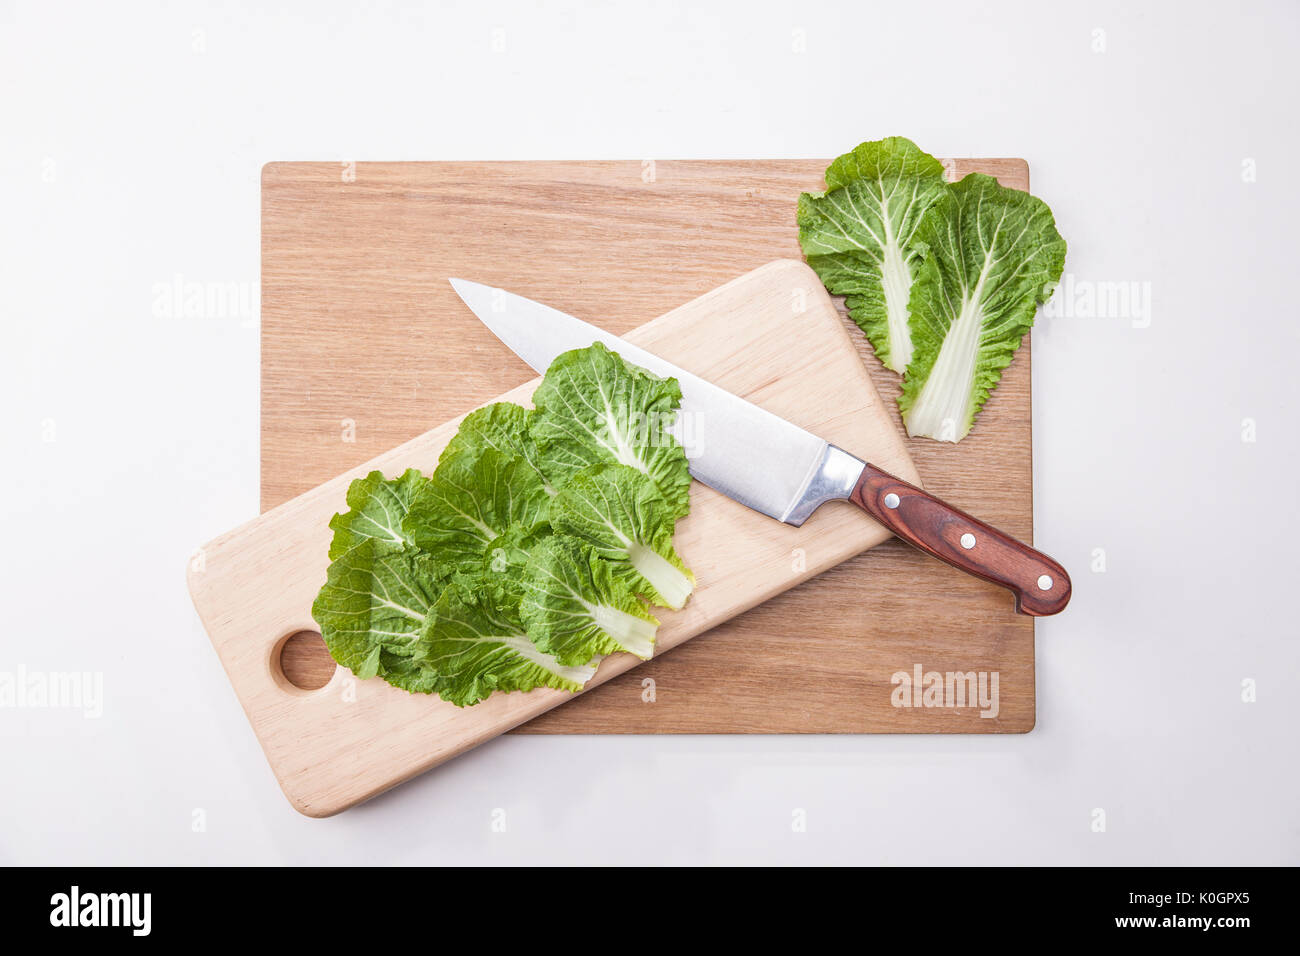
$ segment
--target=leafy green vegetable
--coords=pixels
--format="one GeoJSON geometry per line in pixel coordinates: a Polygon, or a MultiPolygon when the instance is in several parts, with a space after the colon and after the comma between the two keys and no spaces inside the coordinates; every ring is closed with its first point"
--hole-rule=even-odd
{"type": "Polygon", "coordinates": [[[516,523],[491,543],[484,553],[480,580],[483,591],[496,606],[517,607],[523,597],[523,578],[533,554],[545,539],[552,535],[549,525],[530,527],[516,523]]]}
{"type": "Polygon", "coordinates": [[[390,481],[375,471],[349,486],[347,511],[332,518],[331,566],[312,610],[333,657],[362,678],[377,676],[411,692],[434,693],[462,707],[494,693],[548,687],[579,691],[606,654],[627,651],[647,659],[653,652],[657,622],[637,594],[682,605],[694,581],[672,548],[672,527],[689,506],[689,474],[684,452],[666,429],[681,398],[676,382],[660,380],[599,346],[561,355],[544,379],[536,412],[506,402],[486,406],[466,416],[428,478],[413,469],[390,481]]]}
{"type": "Polygon", "coordinates": [[[556,488],[562,488],[576,474],[589,466],[607,463],[625,465],[645,474],[657,485],[674,519],[688,512],[690,477],[683,447],[668,430],[675,420],[682,393],[675,379],[662,379],[627,362],[598,342],[588,348],[563,353],[553,361],[532,399],[537,410],[529,431],[539,450],[541,467],[556,488]]]}
{"type": "Polygon", "coordinates": [[[597,554],[610,563],[613,574],[626,582],[630,589],[668,607],[680,609],[693,589],[694,579],[671,545],[676,517],[656,485],[635,469],[624,465],[599,465],[580,472],[561,489],[551,506],[551,525],[557,533],[575,536],[589,543],[597,554]]]}
{"type": "Polygon", "coordinates": [[[393,655],[386,651],[381,651],[381,665],[378,675],[392,685],[409,692],[431,694],[437,691],[439,680],[437,672],[418,658],[393,655]]]}
{"type": "Polygon", "coordinates": [[[973,173],[949,188],[950,202],[927,213],[915,236],[930,252],[916,277],[909,304],[915,349],[899,402],[909,434],[956,442],[968,433],[975,417],[1032,324],[1037,306],[1048,298],[1063,270],[1066,246],[1045,203],[1023,192],[1003,187],[992,177],[973,173]]]}
{"type": "Polygon", "coordinates": [[[312,617],[320,624],[322,636],[333,658],[361,677],[405,675],[413,680],[411,659],[419,652],[419,636],[440,589],[435,564],[430,556],[411,547],[396,549],[385,546],[379,538],[367,538],[329,565],[326,582],[312,606],[312,617]]]}
{"type": "Polygon", "coordinates": [[[906,138],[893,137],[863,144],[833,161],[825,173],[826,192],[801,194],[798,204],[799,241],[808,262],[832,294],[845,296],[850,315],[863,330],[881,361],[895,372],[903,373],[913,357],[913,341],[908,319],[909,292],[926,250],[916,234],[925,212],[946,198],[943,165],[906,138]]]}
{"type": "Polygon", "coordinates": [[[626,584],[615,576],[612,566],[597,555],[588,543],[562,535],[549,537],[535,549],[522,584],[521,618],[531,639],[542,650],[554,655],[563,664],[581,664],[595,656],[627,651],[645,660],[652,656],[658,622],[626,584]]]}
{"type": "Polygon", "coordinates": [[[365,539],[374,539],[385,547],[400,549],[412,543],[409,537],[401,529],[402,520],[409,510],[411,501],[429,479],[412,467],[395,480],[386,480],[380,471],[373,471],[363,478],[352,481],[347,494],[348,512],[335,515],[329,525],[335,531],[328,556],[333,560],[345,554],[365,539]]]}
{"type": "Polygon", "coordinates": [[[521,457],[538,472],[549,494],[555,494],[555,489],[546,484],[539,462],[537,449],[529,431],[529,424],[534,412],[512,403],[498,402],[477,409],[464,418],[458,430],[440,455],[439,463],[449,458],[462,458],[490,447],[507,457],[521,457]]]}
{"type": "Polygon", "coordinates": [[[550,500],[540,475],[523,457],[504,454],[495,447],[463,447],[459,453],[443,457],[429,482],[417,493],[401,527],[417,547],[430,553],[443,571],[469,573],[479,570],[488,547],[515,523],[531,529],[544,521],[550,500]]]}
{"type": "Polygon", "coordinates": [[[527,691],[539,687],[551,687],[577,692],[595,674],[595,665],[565,666],[533,644],[515,611],[498,608],[474,596],[474,579],[459,579],[443,592],[421,636],[421,662],[438,673],[437,692],[442,698],[460,706],[473,705],[495,691],[527,691]]]}

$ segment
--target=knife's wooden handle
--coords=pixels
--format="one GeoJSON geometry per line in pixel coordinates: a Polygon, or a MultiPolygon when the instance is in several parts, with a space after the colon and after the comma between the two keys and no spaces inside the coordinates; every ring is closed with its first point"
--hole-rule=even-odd
{"type": "Polygon", "coordinates": [[[867,464],[849,499],[899,537],[923,551],[959,569],[1014,591],[1017,612],[1033,616],[1053,615],[1064,609],[1071,597],[1071,582],[1064,568],[1050,557],[949,505],[921,489],[867,464]]]}

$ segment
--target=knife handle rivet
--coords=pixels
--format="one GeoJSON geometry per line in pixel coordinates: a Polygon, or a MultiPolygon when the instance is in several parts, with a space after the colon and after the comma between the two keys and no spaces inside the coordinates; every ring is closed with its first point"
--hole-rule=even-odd
{"type": "Polygon", "coordinates": [[[1047,591],[1051,590],[1053,583],[1052,578],[1048,575],[1045,574],[1038,577],[1037,584],[1040,590],[1047,591]]]}
{"type": "Polygon", "coordinates": [[[886,495],[883,500],[885,507],[892,510],[897,508],[900,504],[900,500],[897,494],[891,492],[886,495]]]}
{"type": "Polygon", "coordinates": [[[973,548],[976,543],[976,539],[974,535],[968,532],[962,535],[960,541],[963,548],[968,550],[973,548]]]}

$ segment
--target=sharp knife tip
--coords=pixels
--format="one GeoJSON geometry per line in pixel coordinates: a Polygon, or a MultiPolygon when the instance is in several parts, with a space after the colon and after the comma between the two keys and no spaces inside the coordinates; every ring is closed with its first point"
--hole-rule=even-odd
{"type": "Polygon", "coordinates": [[[497,294],[494,287],[473,281],[455,277],[449,277],[449,282],[457,294],[468,307],[481,317],[483,309],[487,308],[493,296],[497,294]]]}

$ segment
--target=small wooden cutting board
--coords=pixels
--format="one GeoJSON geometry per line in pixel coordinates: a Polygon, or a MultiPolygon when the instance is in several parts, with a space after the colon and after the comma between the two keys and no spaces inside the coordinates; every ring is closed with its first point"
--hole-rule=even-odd
{"type": "MultiPolygon", "coordinates": [[[[500,285],[622,334],[774,258],[799,259],[794,208],[799,192],[821,188],[826,159],[795,160],[362,163],[273,163],[264,169],[262,224],[262,503],[269,509],[531,378],[533,374],[465,309],[445,282],[448,274],[500,285]]],[[[1035,722],[1034,621],[1014,614],[1010,596],[891,540],[516,729],[525,733],[1000,733],[1029,731],[1035,722]],[[998,707],[896,707],[894,674],[924,672],[999,675],[998,707]]],[[[1032,541],[1030,350],[1027,338],[969,436],[957,445],[903,438],[929,490],[1026,541],[1032,541]]],[[[898,377],[882,367],[857,327],[842,316],[841,324],[878,391],[897,434],[904,435],[897,411],[898,377]]],[[[1008,186],[1028,190],[1028,166],[1020,159],[946,159],[950,179],[981,171],[1008,186]]],[[[323,681],[334,671],[318,640],[315,661],[323,681]]],[[[723,315],[724,329],[740,328],[743,320],[723,315]]],[[[811,384],[830,386],[823,371],[811,384]]]]}
{"type": "MultiPolygon", "coordinates": [[[[299,810],[315,817],[340,811],[573,698],[564,691],[496,694],[474,707],[458,708],[431,695],[409,694],[378,680],[359,681],[341,667],[321,689],[305,692],[285,680],[278,651],[287,637],[313,626],[309,608],[326,575],[330,516],[344,509],[349,482],[375,468],[392,477],[412,466],[428,473],[459,424],[459,417],[313,489],[202,547],[202,561],[190,565],[189,584],[195,606],[286,795],[299,810]]],[[[844,447],[908,481],[920,481],[907,452],[816,274],[799,261],[772,262],[626,335],[631,341],[844,447]]],[[[660,654],[888,538],[888,533],[846,502],[830,503],[797,530],[756,513],[695,482],[691,491],[691,513],[677,525],[676,549],[697,577],[697,588],[681,612],[661,611],[656,651],[660,654]]],[[[639,664],[632,655],[618,654],[604,660],[591,684],[600,683],[639,664]]],[[[790,641],[806,657],[817,655],[815,619],[790,641]]],[[[527,405],[537,379],[498,398],[527,405]]]]}

